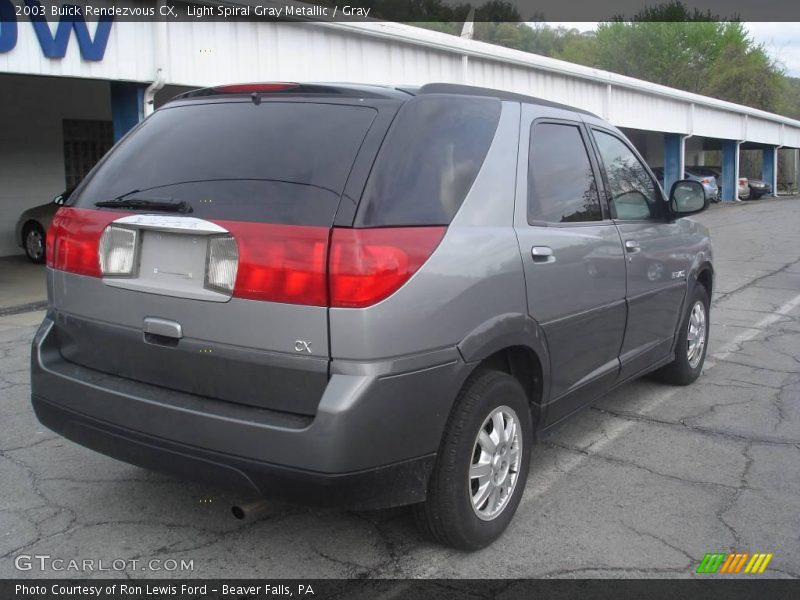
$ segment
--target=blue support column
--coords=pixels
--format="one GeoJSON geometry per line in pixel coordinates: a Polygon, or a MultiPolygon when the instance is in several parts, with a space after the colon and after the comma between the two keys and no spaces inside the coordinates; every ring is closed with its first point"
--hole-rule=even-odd
{"type": "Polygon", "coordinates": [[[114,141],[116,142],[144,118],[144,93],[146,86],[142,84],[126,82],[110,82],[110,91],[113,127],[114,141]]]}
{"type": "Polygon", "coordinates": [[[767,147],[762,150],[762,180],[771,186],[773,196],[777,196],[777,147],[767,147]]]}
{"type": "Polygon", "coordinates": [[[722,144],[722,201],[734,201],[738,199],[738,175],[739,153],[739,142],[732,140],[725,140],[722,144]]]}
{"type": "Polygon", "coordinates": [[[665,193],[668,195],[674,182],[683,179],[684,173],[684,139],[681,134],[664,134],[664,180],[663,184],[665,193]]]}

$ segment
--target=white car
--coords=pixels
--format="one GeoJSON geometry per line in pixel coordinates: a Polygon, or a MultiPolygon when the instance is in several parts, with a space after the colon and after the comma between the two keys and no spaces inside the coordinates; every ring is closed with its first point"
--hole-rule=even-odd
{"type": "Polygon", "coordinates": [[[739,177],[738,179],[737,194],[738,198],[744,200],[749,199],[750,195],[750,191],[749,182],[747,178],[739,177]]]}

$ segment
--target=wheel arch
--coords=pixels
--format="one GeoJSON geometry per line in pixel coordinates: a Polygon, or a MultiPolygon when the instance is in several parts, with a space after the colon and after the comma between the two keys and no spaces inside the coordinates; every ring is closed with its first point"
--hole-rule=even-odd
{"type": "Polygon", "coordinates": [[[540,407],[545,404],[549,394],[549,385],[550,363],[544,333],[536,322],[528,315],[510,314],[496,317],[473,331],[458,344],[458,349],[471,372],[481,368],[490,368],[505,372],[516,378],[524,389],[529,401],[533,418],[538,419],[540,407]]]}
{"type": "Polygon", "coordinates": [[[706,262],[701,265],[697,271],[695,279],[696,282],[704,286],[708,295],[710,301],[713,292],[714,276],[713,267],[710,262],[706,262]]]}
{"type": "Polygon", "coordinates": [[[714,281],[714,273],[713,266],[709,260],[703,260],[697,267],[692,269],[691,276],[688,280],[685,298],[682,304],[681,309],[680,317],[677,321],[673,337],[673,343],[671,347],[671,352],[675,351],[676,346],[680,333],[680,329],[690,301],[693,291],[698,284],[704,287],[707,293],[710,304],[712,296],[714,281]]]}

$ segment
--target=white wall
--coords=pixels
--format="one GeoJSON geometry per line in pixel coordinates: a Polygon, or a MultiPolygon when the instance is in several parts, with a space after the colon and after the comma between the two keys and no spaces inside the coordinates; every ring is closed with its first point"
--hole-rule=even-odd
{"type": "Polygon", "coordinates": [[[14,226],[21,213],[27,208],[47,202],[65,189],[62,120],[67,119],[88,119],[111,120],[109,84],[103,81],[83,80],[63,78],[8,75],[0,75],[0,209],[0,256],[22,253],[14,239],[14,226]]]}

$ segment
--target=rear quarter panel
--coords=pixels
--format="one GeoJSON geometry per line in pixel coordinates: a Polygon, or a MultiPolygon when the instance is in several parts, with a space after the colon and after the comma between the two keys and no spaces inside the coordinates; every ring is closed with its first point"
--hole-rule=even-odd
{"type": "Polygon", "coordinates": [[[419,271],[397,292],[380,303],[365,309],[330,309],[331,356],[333,360],[374,360],[391,358],[455,346],[471,332],[500,314],[527,314],[524,281],[516,237],[512,227],[514,202],[520,109],[518,103],[505,102],[496,133],[480,172],[439,246],[419,271]]]}

